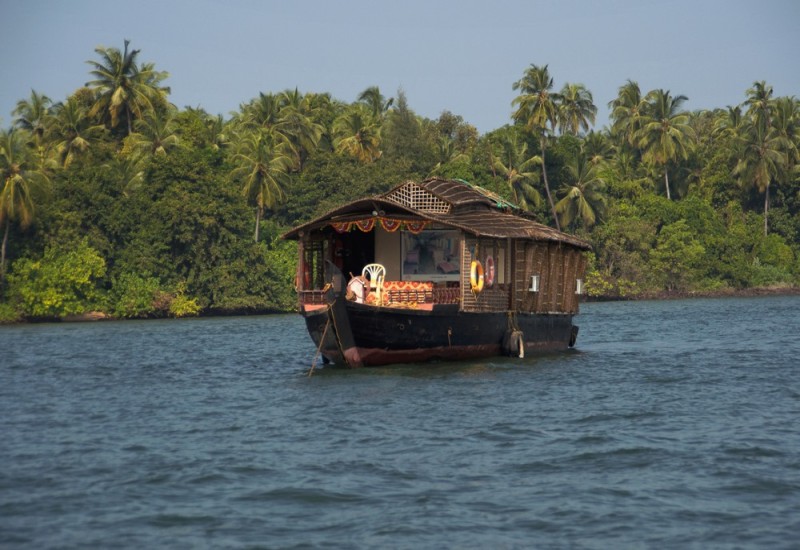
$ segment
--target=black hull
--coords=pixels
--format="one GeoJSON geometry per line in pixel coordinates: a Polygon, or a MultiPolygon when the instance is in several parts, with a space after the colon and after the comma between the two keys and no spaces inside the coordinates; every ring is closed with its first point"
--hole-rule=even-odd
{"type": "Polygon", "coordinates": [[[310,335],[324,357],[334,363],[355,367],[438,360],[458,360],[505,355],[518,355],[519,340],[509,342],[509,335],[515,330],[521,331],[524,352],[564,350],[574,344],[578,328],[572,324],[572,314],[514,314],[513,319],[506,313],[475,313],[459,311],[458,305],[436,306],[432,311],[376,307],[348,302],[338,299],[327,308],[303,312],[310,335]]]}

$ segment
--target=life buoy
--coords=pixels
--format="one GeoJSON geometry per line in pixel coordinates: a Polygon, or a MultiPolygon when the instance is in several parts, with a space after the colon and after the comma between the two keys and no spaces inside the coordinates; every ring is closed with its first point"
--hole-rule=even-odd
{"type": "Polygon", "coordinates": [[[486,288],[492,288],[494,284],[495,276],[495,265],[493,257],[490,254],[486,259],[486,265],[485,284],[486,288]]]}
{"type": "Polygon", "coordinates": [[[471,263],[470,274],[470,279],[471,289],[474,294],[478,294],[483,290],[484,284],[484,270],[481,262],[477,260],[473,260],[471,263]]]}

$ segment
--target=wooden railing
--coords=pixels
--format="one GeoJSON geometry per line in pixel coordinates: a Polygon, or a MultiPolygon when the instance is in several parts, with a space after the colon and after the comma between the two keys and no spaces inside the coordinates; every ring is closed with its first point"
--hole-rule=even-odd
{"type": "Polygon", "coordinates": [[[304,290],[298,291],[298,297],[300,304],[305,305],[321,305],[326,303],[325,298],[326,291],[319,289],[321,290],[304,290]]]}
{"type": "MultiPolygon", "coordinates": [[[[418,304],[459,304],[461,297],[460,287],[452,287],[444,288],[434,287],[432,283],[403,284],[403,282],[389,281],[384,283],[380,297],[382,306],[397,306],[401,307],[405,305],[412,306],[418,304]]],[[[298,291],[298,298],[301,305],[322,305],[326,303],[325,290],[318,289],[316,290],[304,290],[298,291]]],[[[377,294],[373,291],[368,293],[366,303],[376,305],[377,294]]]]}

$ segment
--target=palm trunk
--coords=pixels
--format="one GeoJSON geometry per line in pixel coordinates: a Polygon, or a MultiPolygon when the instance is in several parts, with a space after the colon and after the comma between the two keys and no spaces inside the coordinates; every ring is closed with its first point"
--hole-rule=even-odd
{"type": "Polygon", "coordinates": [[[769,199],[769,184],[767,184],[765,191],[764,214],[764,235],[767,236],[768,234],[768,221],[769,199]]]}
{"type": "Polygon", "coordinates": [[[257,243],[259,240],[259,229],[260,225],[261,209],[260,207],[256,207],[256,220],[254,236],[254,241],[257,243]]]}
{"type": "Polygon", "coordinates": [[[671,200],[670,188],[669,186],[668,171],[665,165],[665,172],[664,176],[665,180],[666,195],[669,201],[670,200],[671,200]]]}
{"type": "Polygon", "coordinates": [[[542,152],[542,161],[543,177],[545,185],[547,197],[556,226],[557,230],[561,230],[557,214],[556,213],[555,208],[550,190],[549,183],[546,170],[546,142],[543,135],[541,144],[542,152]]]}

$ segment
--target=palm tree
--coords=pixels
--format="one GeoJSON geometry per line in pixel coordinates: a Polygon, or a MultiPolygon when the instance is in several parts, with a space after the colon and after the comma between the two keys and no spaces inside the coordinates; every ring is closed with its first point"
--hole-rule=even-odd
{"type": "Polygon", "coordinates": [[[653,165],[662,167],[667,198],[671,200],[669,181],[668,164],[673,161],[687,158],[689,143],[694,136],[694,132],[689,124],[688,114],[680,109],[682,105],[688,98],[682,95],[672,97],[669,91],[660,89],[651,91],[646,97],[647,108],[642,120],[642,125],[639,131],[634,136],[638,145],[643,152],[643,160],[653,165]]]}
{"type": "Polygon", "coordinates": [[[635,146],[635,136],[641,128],[642,116],[646,106],[645,100],[642,96],[638,83],[629,79],[625,85],[621,86],[618,91],[618,97],[607,105],[611,110],[610,117],[612,121],[612,132],[621,137],[623,142],[631,146],[635,146]]]}
{"type": "Polygon", "coordinates": [[[739,135],[744,120],[741,106],[728,106],[725,110],[718,113],[715,119],[713,133],[714,137],[735,137],[739,135]]]}
{"type": "Polygon", "coordinates": [[[6,253],[11,221],[16,222],[24,229],[30,226],[35,216],[36,204],[39,195],[44,191],[48,182],[47,175],[35,168],[25,134],[13,129],[0,131],[0,183],[0,224],[4,223],[4,235],[0,252],[0,286],[4,285],[6,253]]]}
{"type": "Polygon", "coordinates": [[[394,102],[394,98],[390,98],[386,99],[381,93],[378,86],[372,86],[364,90],[358,97],[358,102],[362,103],[368,107],[373,117],[377,120],[382,120],[387,112],[394,102]]]}
{"type": "Polygon", "coordinates": [[[593,98],[591,92],[582,84],[575,84],[567,83],[563,87],[559,95],[560,99],[559,111],[558,115],[559,121],[559,126],[562,132],[571,134],[577,136],[581,128],[584,132],[588,131],[590,124],[594,124],[597,111],[597,107],[593,104],[593,98]]]}
{"type": "Polygon", "coordinates": [[[363,105],[355,105],[348,110],[334,122],[333,130],[334,134],[334,147],[337,152],[349,155],[364,163],[370,163],[378,159],[381,155],[380,144],[381,146],[380,131],[369,113],[363,105]]]}
{"type": "Polygon", "coordinates": [[[280,129],[287,137],[296,153],[296,169],[301,170],[304,160],[317,148],[325,127],[313,120],[315,109],[310,101],[296,90],[292,92],[288,91],[281,93],[280,129]]]}
{"type": "Polygon", "coordinates": [[[767,117],[755,115],[746,123],[740,136],[740,156],[733,172],[734,176],[738,176],[742,183],[755,186],[759,193],[764,193],[764,235],[768,233],[769,191],[772,180],[778,180],[784,176],[788,165],[786,152],[787,146],[787,140],[774,127],[767,124],[767,117]]]}
{"type": "Polygon", "coordinates": [[[541,205],[541,196],[533,184],[539,180],[539,173],[533,169],[542,164],[541,156],[529,155],[527,143],[519,140],[517,132],[513,130],[504,136],[500,144],[503,151],[499,156],[492,155],[492,168],[504,177],[514,202],[527,211],[531,205],[537,207],[541,205]]]}
{"type": "Polygon", "coordinates": [[[160,82],[169,76],[167,72],[156,71],[152,63],[144,63],[140,66],[135,62],[140,50],[128,50],[129,41],[125,39],[123,52],[116,48],[99,47],[94,50],[102,58],[100,62],[87,61],[94,69],[89,73],[97,78],[85,84],[96,89],[98,93],[97,101],[90,112],[90,116],[100,115],[107,120],[110,128],[116,128],[122,120],[126,123],[126,135],[132,134],[134,120],[142,118],[145,113],[167,105],[166,97],[170,92],[170,88],[160,86],[160,82]]]}
{"type": "Polygon", "coordinates": [[[209,115],[205,120],[206,134],[206,138],[208,142],[214,150],[218,150],[226,148],[230,144],[228,138],[226,130],[226,125],[222,115],[213,116],[209,115]]]}
{"type": "Polygon", "coordinates": [[[606,161],[612,153],[613,148],[610,142],[607,134],[593,131],[590,131],[584,138],[582,147],[588,160],[594,165],[598,165],[606,161]]]}
{"type": "Polygon", "coordinates": [[[144,173],[146,160],[139,155],[114,155],[113,159],[109,162],[104,164],[105,176],[111,181],[117,183],[119,188],[125,196],[129,196],[131,192],[139,188],[144,181],[144,173]]]}
{"type": "Polygon", "coordinates": [[[561,217],[561,222],[565,227],[570,225],[579,219],[584,229],[589,229],[598,221],[602,219],[606,206],[606,198],[604,193],[605,183],[598,174],[598,166],[589,161],[585,154],[581,154],[566,165],[570,183],[562,187],[561,192],[563,197],[556,205],[556,210],[561,217]]]}
{"type": "Polygon", "coordinates": [[[30,100],[20,100],[13,112],[15,119],[15,126],[28,132],[29,144],[36,152],[36,160],[39,170],[48,171],[56,166],[53,156],[53,148],[48,136],[52,122],[52,115],[51,110],[52,102],[49,97],[32,90],[30,100]]]}
{"type": "Polygon", "coordinates": [[[188,144],[194,147],[208,147],[215,151],[222,150],[229,145],[228,125],[221,115],[212,115],[200,107],[187,107],[178,113],[174,113],[173,119],[177,127],[176,130],[183,144],[188,144]]]}
{"type": "Polygon", "coordinates": [[[87,111],[73,95],[64,103],[58,103],[53,108],[53,118],[52,131],[60,166],[67,169],[73,161],[88,151],[92,141],[102,133],[104,127],[93,125],[87,111]]]}
{"type": "Polygon", "coordinates": [[[258,98],[241,107],[241,115],[237,121],[247,129],[262,128],[274,133],[280,133],[292,146],[294,153],[294,169],[300,170],[304,161],[317,147],[322,137],[324,130],[324,126],[314,120],[318,110],[319,97],[315,95],[304,96],[296,89],[285,91],[279,94],[266,93],[260,93],[258,98]]]}
{"type": "Polygon", "coordinates": [[[613,156],[608,161],[600,165],[599,173],[606,184],[608,193],[618,198],[630,198],[641,196],[647,187],[652,184],[652,179],[646,176],[643,165],[639,161],[634,151],[628,148],[618,148],[613,156]]]}
{"type": "Polygon", "coordinates": [[[45,136],[51,114],[50,110],[52,103],[51,99],[47,96],[36,92],[35,90],[31,90],[31,94],[29,100],[19,100],[12,114],[16,116],[15,121],[15,126],[22,129],[29,131],[32,135],[36,144],[40,145],[45,136]]]}
{"type": "Polygon", "coordinates": [[[307,93],[304,97],[305,108],[309,117],[321,126],[322,132],[317,148],[322,148],[325,150],[333,150],[332,142],[333,140],[333,125],[335,120],[344,109],[344,103],[332,99],[329,93],[307,93]]]}
{"type": "Polygon", "coordinates": [[[239,142],[233,161],[236,166],[231,173],[234,179],[242,178],[244,182],[242,193],[256,210],[256,219],[254,237],[256,243],[259,239],[260,220],[266,209],[272,209],[285,198],[285,188],[288,172],[293,165],[294,153],[289,145],[280,134],[262,129],[246,133],[239,142]]]}
{"type": "Polygon", "coordinates": [[[757,81],[747,91],[747,99],[744,104],[748,106],[747,114],[758,121],[763,120],[767,126],[771,126],[771,117],[773,88],[764,81],[757,81]]]}
{"type": "Polygon", "coordinates": [[[785,141],[784,145],[787,158],[786,175],[790,174],[800,159],[798,148],[800,147],[800,102],[794,97],[780,97],[775,100],[773,108],[772,124],[776,131],[785,141]]]}
{"type": "Polygon", "coordinates": [[[176,129],[172,112],[161,114],[157,111],[152,111],[145,114],[143,118],[136,121],[135,126],[137,132],[128,136],[135,150],[150,156],[166,156],[168,150],[180,146],[180,139],[176,133],[176,129]]]}
{"type": "Polygon", "coordinates": [[[441,175],[441,171],[445,165],[461,161],[468,161],[470,157],[464,152],[459,149],[456,140],[448,135],[439,135],[434,145],[437,159],[437,163],[428,175],[431,177],[441,175]]]}
{"type": "Polygon", "coordinates": [[[513,115],[515,121],[522,123],[540,139],[542,170],[548,201],[556,226],[560,230],[559,220],[556,214],[548,179],[546,167],[546,154],[548,131],[553,132],[558,122],[558,104],[560,100],[559,95],[552,92],[553,80],[549,75],[548,66],[539,67],[532,64],[525,72],[522,78],[513,84],[513,90],[520,90],[521,94],[513,100],[512,105],[518,106],[513,115]]]}
{"type": "Polygon", "coordinates": [[[274,94],[260,92],[259,97],[246,104],[241,107],[241,122],[246,126],[251,128],[255,127],[259,127],[267,129],[274,129],[280,125],[281,98],[274,94]]]}

